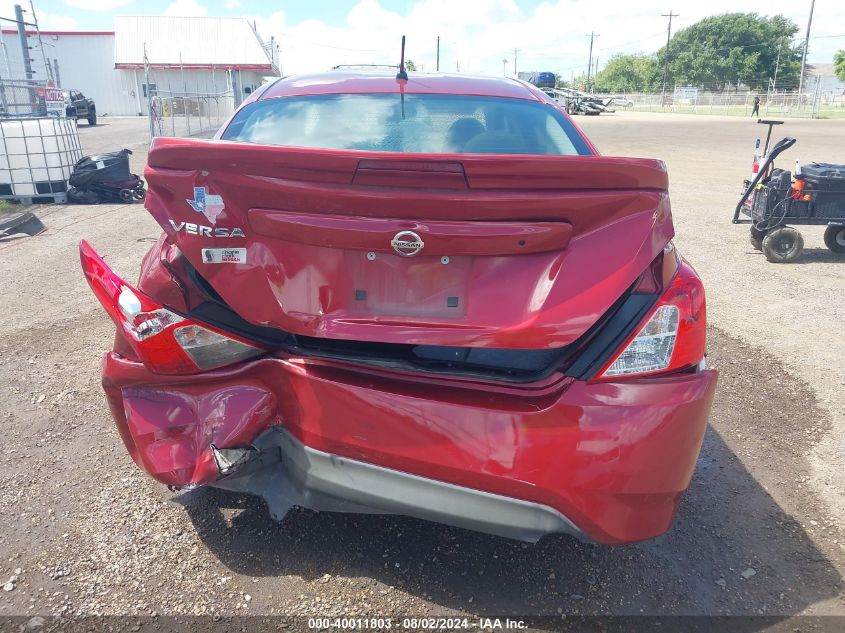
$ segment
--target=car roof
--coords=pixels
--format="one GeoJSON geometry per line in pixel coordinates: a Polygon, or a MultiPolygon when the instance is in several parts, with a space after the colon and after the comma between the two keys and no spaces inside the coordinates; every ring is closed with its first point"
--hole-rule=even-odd
{"type": "Polygon", "coordinates": [[[261,93],[260,100],[281,97],[327,94],[398,93],[403,82],[405,94],[449,94],[500,97],[540,101],[544,100],[531,86],[520,81],[508,78],[440,73],[423,73],[411,72],[406,82],[397,81],[395,72],[373,71],[333,71],[324,73],[288,76],[276,81],[261,93]]]}

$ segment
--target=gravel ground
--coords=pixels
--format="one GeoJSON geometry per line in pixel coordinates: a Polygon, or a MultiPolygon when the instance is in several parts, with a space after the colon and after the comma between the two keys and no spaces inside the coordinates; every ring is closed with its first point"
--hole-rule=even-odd
{"type": "MultiPolygon", "coordinates": [[[[592,547],[566,537],[548,538],[534,546],[410,519],[292,512],[281,525],[272,522],[260,500],[209,489],[174,495],[136,470],[114,430],[99,385],[99,357],[110,345],[113,328],[92,297],[79,270],[75,244],[88,238],[123,276],[134,280],[143,254],[158,234],[158,227],[140,206],[44,207],[37,212],[50,230],[42,236],[0,245],[0,405],[4,437],[0,452],[0,508],[4,509],[0,545],[0,615],[83,615],[262,614],[311,615],[396,614],[634,615],[647,614],[845,615],[842,573],[845,563],[841,486],[829,448],[842,440],[842,366],[833,355],[840,349],[845,263],[818,250],[819,236],[808,230],[809,253],[803,265],[769,265],[746,247],[745,230],[728,222],[739,182],[747,170],[756,127],[747,121],[713,117],[678,117],[627,113],[579,120],[606,153],[653,155],[668,160],[680,248],[704,276],[710,304],[710,361],[722,374],[699,466],[672,531],[653,541],[625,547],[592,547]]],[[[830,159],[845,122],[790,123],[806,158],[830,159]]],[[[137,120],[82,131],[86,151],[115,148],[112,142],[144,133],[137,120]]],[[[136,172],[144,159],[140,148],[133,157],[136,172]]]]}
{"type": "MultiPolygon", "coordinates": [[[[582,117],[578,120],[605,154],[660,157],[668,164],[678,246],[699,271],[708,290],[708,315],[711,323],[770,351],[784,363],[788,372],[812,385],[831,424],[830,429],[809,451],[812,485],[833,515],[845,521],[845,366],[841,361],[844,337],[842,325],[845,321],[845,257],[829,252],[822,240],[824,227],[798,227],[805,239],[805,253],[798,262],[788,265],[771,264],[749,245],[747,225],[734,225],[730,222],[743,180],[749,173],[754,140],[768,129],[749,118],[625,113],[606,117],[582,117]]],[[[775,129],[773,141],[789,135],[799,142],[782,156],[779,165],[790,170],[795,161],[845,163],[842,140],[845,136],[845,121],[789,120],[775,129]]],[[[786,497],[777,496],[778,502],[788,504],[786,497]]]]}

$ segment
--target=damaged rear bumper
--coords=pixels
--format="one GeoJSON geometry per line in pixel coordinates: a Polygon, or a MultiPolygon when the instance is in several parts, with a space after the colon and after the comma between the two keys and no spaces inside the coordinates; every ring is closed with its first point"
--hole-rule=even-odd
{"type": "Polygon", "coordinates": [[[716,371],[700,371],[644,380],[592,383],[567,379],[517,387],[375,372],[323,361],[266,357],[194,376],[165,376],[149,373],[143,365],[111,352],[105,359],[103,384],[119,431],[136,464],[158,480],[175,487],[209,485],[262,495],[276,519],[293,506],[332,511],[401,514],[529,541],[551,533],[565,533],[602,543],[623,543],[655,537],[669,528],[682,493],[688,486],[700,449],[716,382],[716,371]]]}
{"type": "Polygon", "coordinates": [[[580,531],[561,513],[545,505],[507,497],[410,474],[339,456],[308,447],[280,427],[273,427],[261,435],[252,445],[259,453],[236,474],[216,482],[216,487],[259,495],[266,500],[271,516],[280,521],[291,508],[297,506],[319,511],[404,515],[497,535],[533,542],[546,534],[565,533],[584,538],[580,531]]]}

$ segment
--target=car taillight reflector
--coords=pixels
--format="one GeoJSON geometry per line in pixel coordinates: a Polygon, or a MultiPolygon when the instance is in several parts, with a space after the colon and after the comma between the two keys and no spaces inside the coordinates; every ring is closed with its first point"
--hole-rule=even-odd
{"type": "Polygon", "coordinates": [[[649,372],[662,370],[669,366],[674,347],[678,329],[678,308],[673,305],[663,305],[658,308],[635,337],[604,373],[605,377],[649,372]]]}
{"type": "Polygon", "coordinates": [[[634,334],[626,340],[617,354],[613,356],[599,374],[600,379],[615,379],[676,371],[698,365],[704,357],[706,346],[706,309],[703,285],[690,265],[681,261],[676,274],[665,292],[634,334]]]}
{"type": "Polygon", "coordinates": [[[194,324],[177,327],[173,332],[173,336],[182,348],[200,369],[209,369],[251,358],[262,351],[255,347],[194,324]]]}
{"type": "Polygon", "coordinates": [[[83,271],[92,290],[111,318],[120,329],[138,357],[151,372],[163,374],[191,374],[227,365],[260,355],[264,350],[237,338],[186,318],[167,309],[125,282],[115,274],[87,242],[81,241],[80,254],[83,271]]]}

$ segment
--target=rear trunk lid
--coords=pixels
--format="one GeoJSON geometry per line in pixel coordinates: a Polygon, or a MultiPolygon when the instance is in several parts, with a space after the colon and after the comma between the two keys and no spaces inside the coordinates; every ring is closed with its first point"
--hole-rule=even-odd
{"type": "Polygon", "coordinates": [[[661,161],[597,156],[405,155],[263,146],[216,140],[154,139],[145,173],[149,186],[146,207],[193,266],[233,310],[250,323],[304,336],[387,343],[528,349],[550,349],[565,346],[581,336],[631,286],[673,236],[665,167],[661,161]]]}

